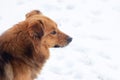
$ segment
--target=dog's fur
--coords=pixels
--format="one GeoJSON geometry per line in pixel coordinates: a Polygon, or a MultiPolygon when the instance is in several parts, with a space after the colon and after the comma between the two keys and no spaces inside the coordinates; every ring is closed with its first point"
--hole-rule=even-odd
{"type": "Polygon", "coordinates": [[[36,10],[34,10],[26,14],[26,19],[23,21],[15,25],[11,28],[5,32],[0,36],[0,80],[34,80],[44,64],[49,57],[49,52],[48,48],[57,47],[63,47],[67,45],[67,44],[71,42],[72,38],[62,32],[57,28],[57,24],[49,18],[43,15],[40,11],[36,10]]]}

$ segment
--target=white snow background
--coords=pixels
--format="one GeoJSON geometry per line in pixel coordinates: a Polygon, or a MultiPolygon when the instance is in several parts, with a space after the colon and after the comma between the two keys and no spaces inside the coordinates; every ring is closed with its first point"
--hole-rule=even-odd
{"type": "Polygon", "coordinates": [[[52,49],[50,49],[50,57],[47,61],[43,68],[41,73],[36,80],[120,80],[120,0],[0,0],[0,34],[1,34],[6,30],[11,27],[15,24],[25,19],[25,14],[30,11],[34,9],[37,9],[41,11],[45,15],[56,21],[60,30],[73,37],[73,40],[71,44],[64,48],[52,49]]]}

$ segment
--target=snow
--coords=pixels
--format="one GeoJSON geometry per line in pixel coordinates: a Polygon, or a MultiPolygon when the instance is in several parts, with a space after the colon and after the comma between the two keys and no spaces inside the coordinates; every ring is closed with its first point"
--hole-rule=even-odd
{"type": "Polygon", "coordinates": [[[20,21],[24,20],[24,15],[28,12],[34,9],[37,9],[41,11],[47,16],[56,21],[60,29],[64,32],[68,34],[73,37],[73,39],[72,43],[68,46],[64,48],[54,49],[50,49],[51,54],[49,59],[44,66],[42,71],[36,80],[120,80],[120,27],[120,0],[1,0],[0,3],[0,33],[4,32],[4,31],[20,21]]]}

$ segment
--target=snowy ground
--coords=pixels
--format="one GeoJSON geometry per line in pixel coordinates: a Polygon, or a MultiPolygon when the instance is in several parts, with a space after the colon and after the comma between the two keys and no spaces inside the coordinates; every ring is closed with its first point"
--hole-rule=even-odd
{"type": "Polygon", "coordinates": [[[51,49],[51,54],[50,58],[45,65],[40,75],[37,80],[120,80],[120,0],[0,0],[0,33],[4,32],[7,29],[16,23],[22,20],[24,20],[24,15],[28,12],[34,9],[38,9],[40,10],[46,15],[50,17],[58,23],[60,29],[73,37],[73,41],[68,47],[57,49],[51,49]]]}

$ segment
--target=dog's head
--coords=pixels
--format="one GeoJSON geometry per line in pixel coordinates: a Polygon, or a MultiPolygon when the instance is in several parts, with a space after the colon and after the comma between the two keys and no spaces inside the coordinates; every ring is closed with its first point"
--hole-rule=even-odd
{"type": "Polygon", "coordinates": [[[29,24],[28,28],[29,26],[29,34],[34,41],[36,41],[36,40],[41,42],[41,44],[42,44],[48,47],[48,48],[57,47],[63,47],[69,44],[72,40],[72,38],[67,35],[59,30],[56,23],[54,21],[47,17],[43,15],[40,11],[36,10],[32,11],[30,13],[26,14],[26,22],[27,20],[29,24]]]}

